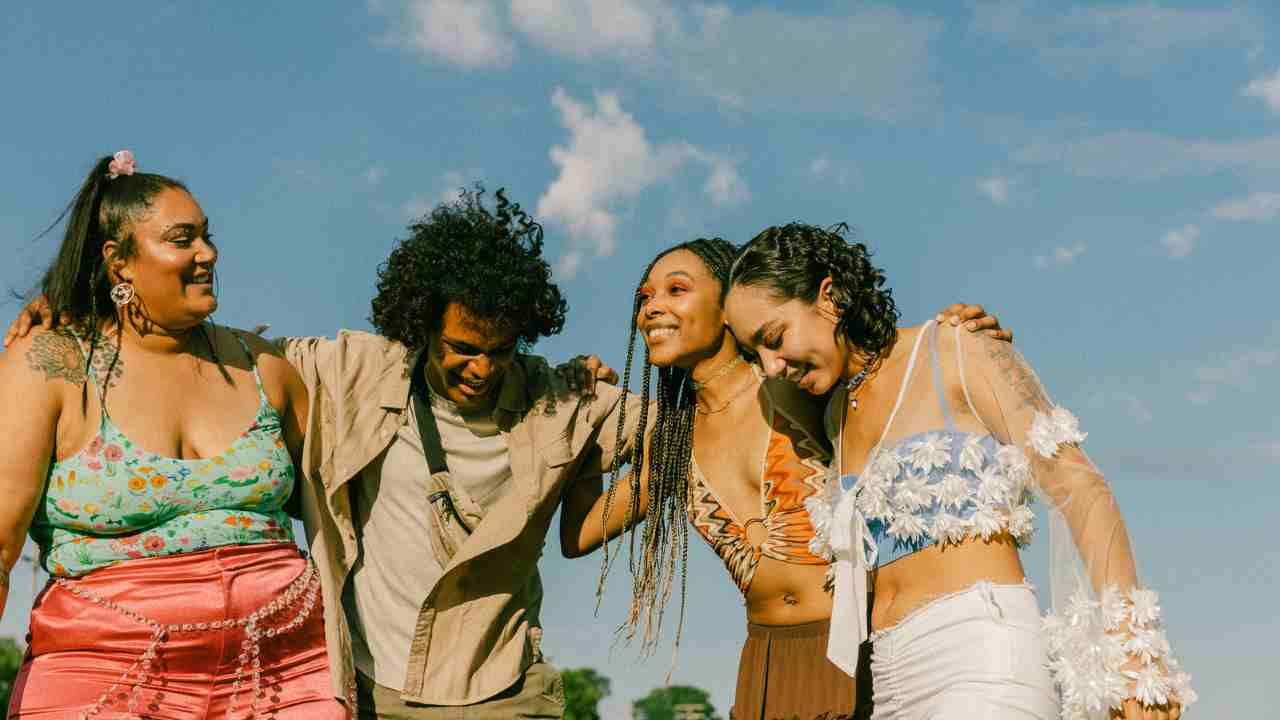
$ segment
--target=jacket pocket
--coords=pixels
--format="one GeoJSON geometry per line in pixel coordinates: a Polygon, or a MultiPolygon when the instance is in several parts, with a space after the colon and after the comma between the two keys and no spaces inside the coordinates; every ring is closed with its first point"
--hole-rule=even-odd
{"type": "Polygon", "coordinates": [[[570,431],[566,430],[564,433],[539,448],[539,453],[549,468],[561,467],[570,463],[576,458],[570,440],[570,431]]]}

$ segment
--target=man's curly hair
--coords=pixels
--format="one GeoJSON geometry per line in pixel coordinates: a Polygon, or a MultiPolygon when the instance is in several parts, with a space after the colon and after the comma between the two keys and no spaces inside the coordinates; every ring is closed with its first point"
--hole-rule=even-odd
{"type": "Polygon", "coordinates": [[[730,286],[761,286],[783,299],[799,298],[810,305],[816,301],[821,284],[829,275],[832,279],[832,298],[841,313],[835,332],[865,354],[883,354],[896,342],[899,314],[882,270],[871,263],[871,253],[864,244],[847,242],[848,225],[841,223],[827,229],[800,223],[765,228],[742,249],[732,268],[730,286]]]}
{"type": "Polygon", "coordinates": [[[408,227],[410,235],[402,240],[378,270],[377,294],[372,303],[371,322],[380,334],[415,350],[426,347],[430,333],[439,329],[446,306],[455,301],[473,318],[493,324],[497,329],[514,332],[523,349],[541,338],[556,335],[563,327],[568,306],[551,277],[551,269],[542,256],[543,229],[505,196],[503,188],[495,193],[496,205],[492,211],[484,205],[484,188],[478,183],[473,190],[464,188],[456,201],[442,204],[408,227]]]}

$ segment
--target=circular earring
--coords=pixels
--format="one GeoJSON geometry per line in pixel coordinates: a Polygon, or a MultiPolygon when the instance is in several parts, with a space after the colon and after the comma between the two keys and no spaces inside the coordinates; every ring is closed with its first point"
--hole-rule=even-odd
{"type": "Polygon", "coordinates": [[[121,282],[112,287],[110,294],[112,301],[119,307],[123,307],[131,303],[135,295],[135,291],[133,285],[128,282],[121,282]]]}

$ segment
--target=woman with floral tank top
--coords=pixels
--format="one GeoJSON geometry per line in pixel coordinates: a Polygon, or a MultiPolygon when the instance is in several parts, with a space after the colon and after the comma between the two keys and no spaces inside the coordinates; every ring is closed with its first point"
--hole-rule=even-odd
{"type": "Polygon", "coordinates": [[[8,592],[8,578],[29,532],[51,579],[32,609],[28,650],[13,692],[8,717],[346,718],[350,713],[331,693],[316,573],[296,547],[286,507],[299,480],[294,469],[307,412],[307,395],[295,371],[257,336],[212,325],[207,319],[217,306],[213,271],[218,258],[207,219],[184,185],[163,175],[136,173],[132,155],[123,151],[98,161],[68,209],[64,240],[40,287],[59,324],[21,339],[0,357],[0,493],[0,606],[8,592]]]}

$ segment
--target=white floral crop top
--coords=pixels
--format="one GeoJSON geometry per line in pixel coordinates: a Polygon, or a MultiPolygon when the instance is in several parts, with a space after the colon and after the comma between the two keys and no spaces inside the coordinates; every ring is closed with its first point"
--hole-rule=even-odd
{"type": "MultiPolygon", "coordinates": [[[[1163,632],[1156,593],[1139,587],[1125,527],[1106,481],[1078,446],[1086,437],[1073,413],[1052,404],[1028,365],[1011,345],[955,331],[953,341],[939,344],[937,326],[931,322],[919,329],[895,406],[860,475],[832,473],[825,491],[805,501],[815,528],[814,553],[832,560],[836,595],[828,657],[852,676],[860,643],[867,638],[867,572],[933,545],[1008,534],[1022,547],[1031,541],[1034,529],[1033,499],[1040,498],[1050,508],[1053,610],[1045,619],[1045,639],[1051,670],[1061,694],[1064,719],[1102,719],[1131,696],[1150,706],[1176,702],[1185,706],[1196,700],[1188,675],[1180,670],[1163,632]],[[931,371],[916,361],[924,342],[928,341],[931,371]],[[932,381],[915,382],[917,372],[932,374],[932,381]]],[[[838,449],[846,394],[837,391],[829,407],[827,429],[838,449]]]]}

